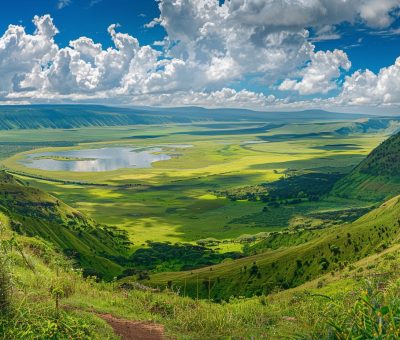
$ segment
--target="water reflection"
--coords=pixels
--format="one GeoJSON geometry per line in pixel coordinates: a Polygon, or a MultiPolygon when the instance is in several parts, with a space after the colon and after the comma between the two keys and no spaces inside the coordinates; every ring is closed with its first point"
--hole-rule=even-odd
{"type": "MultiPolygon", "coordinates": [[[[91,172],[95,172],[110,171],[125,168],[150,168],[153,163],[158,161],[169,160],[171,156],[163,152],[163,148],[159,147],[144,149],[139,149],[124,147],[108,147],[110,148],[91,149],[75,150],[37,153],[28,155],[20,163],[27,167],[32,168],[51,171],[91,172]]],[[[174,145],[175,148],[180,146],[174,145]]]]}

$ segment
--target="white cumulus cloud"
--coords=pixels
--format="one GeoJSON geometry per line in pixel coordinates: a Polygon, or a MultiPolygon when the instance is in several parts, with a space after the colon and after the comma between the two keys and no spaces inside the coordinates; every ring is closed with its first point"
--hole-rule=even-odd
{"type": "MultiPolygon", "coordinates": [[[[157,0],[161,15],[145,26],[149,29],[159,24],[165,29],[166,37],[152,46],[142,46],[137,38],[122,32],[118,24],[109,25],[108,32],[112,43],[111,47],[106,48],[89,37],[79,37],[64,47],[56,45],[54,38],[58,31],[50,15],[34,16],[35,29],[31,34],[19,25],[10,25],[0,39],[0,101],[27,100],[78,100],[91,99],[130,103],[146,100],[162,105],[161,101],[175,105],[204,105],[264,107],[272,105],[289,105],[294,95],[311,95],[326,94],[333,89],[342,88],[339,97],[324,101],[332,103],[376,103],[389,104],[398,102],[397,69],[398,62],[376,74],[360,70],[340,81],[342,74],[349,71],[351,64],[346,53],[340,50],[315,52],[314,42],[319,39],[337,39],[340,35],[336,26],[344,22],[361,24],[384,31],[390,29],[400,7],[400,0],[263,0],[226,0],[221,6],[218,0],[157,0]],[[291,91],[286,99],[249,91],[231,89],[244,81],[263,89],[265,93],[275,93],[277,83],[279,90],[291,91]],[[315,33],[311,39],[309,31],[315,33]]],[[[55,1],[61,8],[71,4],[70,0],[55,1]]]]}
{"type": "Polygon", "coordinates": [[[388,67],[383,68],[376,74],[369,70],[362,71],[360,70],[351,75],[346,77],[341,94],[336,98],[336,102],[341,104],[360,105],[400,105],[400,58],[397,58],[394,64],[388,67]]]}
{"type": "Polygon", "coordinates": [[[21,82],[30,72],[36,72],[38,68],[45,67],[54,59],[58,51],[58,47],[55,43],[53,37],[58,32],[50,16],[46,15],[42,17],[35,16],[33,21],[37,31],[33,34],[27,34],[22,26],[10,25],[4,34],[0,39],[0,75],[1,79],[0,86],[0,91],[6,93],[20,90],[21,86],[21,82]]]}
{"type": "Polygon", "coordinates": [[[340,50],[336,50],[332,51],[319,51],[312,54],[309,64],[300,72],[301,80],[285,79],[278,88],[283,91],[297,91],[302,95],[307,95],[319,93],[325,94],[338,87],[336,80],[340,76],[341,70],[349,71],[351,64],[346,53],[340,50]]]}
{"type": "Polygon", "coordinates": [[[145,95],[136,98],[136,103],[139,104],[159,106],[185,106],[193,105],[207,107],[238,107],[260,109],[279,102],[273,95],[267,96],[261,93],[257,93],[252,91],[242,90],[238,91],[230,88],[223,88],[220,90],[208,92],[202,91],[183,91],[172,93],[174,94],[169,93],[145,95]]]}

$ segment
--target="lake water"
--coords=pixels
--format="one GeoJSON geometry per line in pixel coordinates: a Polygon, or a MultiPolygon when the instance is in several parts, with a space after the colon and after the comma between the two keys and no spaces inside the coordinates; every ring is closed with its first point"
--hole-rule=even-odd
{"type": "MultiPolygon", "coordinates": [[[[50,171],[92,172],[99,172],[116,170],[124,168],[151,168],[152,163],[171,159],[171,156],[161,147],[143,148],[117,147],[110,147],[95,149],[88,149],[48,152],[36,153],[27,155],[20,163],[27,167],[32,168],[50,171]]],[[[181,148],[192,147],[188,145],[165,145],[165,148],[181,148]]]]}

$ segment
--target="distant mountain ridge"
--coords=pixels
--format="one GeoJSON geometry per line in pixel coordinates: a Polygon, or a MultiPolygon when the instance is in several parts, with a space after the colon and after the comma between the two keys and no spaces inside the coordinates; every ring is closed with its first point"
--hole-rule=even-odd
{"type": "Polygon", "coordinates": [[[293,112],[261,112],[244,109],[209,109],[197,107],[159,108],[149,107],[131,108],[113,107],[97,105],[9,105],[0,107],[0,130],[21,129],[37,129],[42,128],[65,129],[98,126],[116,126],[162,124],[171,123],[189,123],[205,121],[243,121],[266,122],[297,122],[314,121],[353,120],[372,116],[357,114],[332,113],[321,110],[313,110],[293,112]]]}

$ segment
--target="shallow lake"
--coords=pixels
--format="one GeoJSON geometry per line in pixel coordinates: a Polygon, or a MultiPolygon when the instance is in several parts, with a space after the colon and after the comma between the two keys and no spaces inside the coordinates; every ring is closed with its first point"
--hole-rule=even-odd
{"type": "Polygon", "coordinates": [[[88,149],[60,151],[36,153],[28,155],[19,162],[27,167],[32,168],[50,171],[92,172],[112,171],[124,168],[151,168],[153,162],[168,160],[173,157],[167,153],[166,148],[170,149],[192,147],[188,145],[168,145],[158,147],[144,148],[120,147],[108,147],[96,149],[88,149]]]}

